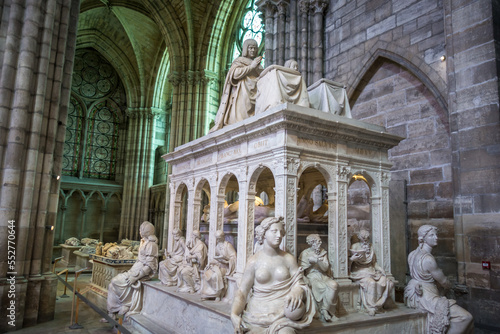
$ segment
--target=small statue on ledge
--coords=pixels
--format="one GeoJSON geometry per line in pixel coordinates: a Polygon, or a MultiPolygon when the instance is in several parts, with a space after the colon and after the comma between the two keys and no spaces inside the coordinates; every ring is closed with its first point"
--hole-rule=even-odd
{"type": "Polygon", "coordinates": [[[146,221],[141,224],[140,229],[141,241],[137,260],[129,271],[119,274],[112,279],[108,287],[107,310],[111,317],[117,313],[127,317],[133,314],[139,313],[142,307],[142,286],[141,281],[150,279],[156,274],[158,266],[158,250],[157,239],[154,234],[155,230],[154,226],[149,222],[146,221]]]}
{"type": "Polygon", "coordinates": [[[182,233],[179,228],[174,228],[173,233],[173,251],[168,253],[165,249],[165,260],[162,261],[159,266],[159,272],[158,277],[162,283],[168,286],[176,286],[178,282],[177,274],[178,268],[182,263],[184,258],[186,243],[185,239],[182,235],[182,233]]]}
{"type": "Polygon", "coordinates": [[[436,285],[436,280],[444,289],[449,289],[451,285],[448,279],[437,265],[435,258],[431,253],[433,247],[437,246],[437,228],[431,225],[423,225],[418,230],[418,239],[419,245],[408,257],[411,279],[405,289],[405,299],[408,307],[415,308],[428,312],[429,316],[428,321],[428,333],[473,333],[473,317],[468,311],[457,305],[455,300],[441,296],[436,285]]]}
{"type": "Polygon", "coordinates": [[[193,293],[199,291],[201,283],[199,273],[200,269],[205,267],[207,258],[207,248],[205,244],[201,239],[201,234],[199,230],[194,230],[191,236],[191,240],[187,242],[183,263],[179,267],[177,272],[178,280],[177,287],[178,287],[177,291],[182,292],[193,293]]]}
{"type": "Polygon", "coordinates": [[[333,307],[335,311],[338,300],[338,291],[339,285],[331,278],[330,265],[326,250],[321,248],[321,237],[317,234],[311,234],[307,236],[306,241],[310,247],[303,251],[299,257],[299,265],[304,269],[305,275],[305,280],[311,288],[315,300],[317,304],[317,310],[322,321],[331,321],[337,317],[331,314],[329,310],[333,307]]]}
{"type": "Polygon", "coordinates": [[[214,258],[207,266],[202,277],[202,283],[201,292],[202,300],[210,299],[214,299],[219,302],[224,296],[227,289],[227,280],[226,276],[231,276],[235,270],[237,254],[232,244],[225,240],[225,233],[221,230],[216,231],[216,245],[214,258]]]}
{"type": "Polygon", "coordinates": [[[357,236],[360,241],[353,244],[350,251],[351,255],[350,259],[351,263],[351,279],[355,282],[359,282],[360,286],[360,291],[361,307],[365,309],[369,315],[373,316],[382,310],[387,301],[390,300],[390,294],[394,287],[393,282],[387,278],[385,271],[378,265],[375,253],[372,246],[369,242],[370,234],[367,230],[361,229],[357,236]]]}

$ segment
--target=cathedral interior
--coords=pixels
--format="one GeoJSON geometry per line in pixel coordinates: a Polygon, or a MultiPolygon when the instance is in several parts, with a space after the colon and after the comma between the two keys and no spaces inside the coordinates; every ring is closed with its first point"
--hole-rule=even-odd
{"type": "MultiPolygon", "coordinates": [[[[391,187],[391,245],[393,272],[400,294],[408,280],[406,257],[417,245],[417,229],[426,223],[438,227],[439,244],[433,252],[439,265],[454,285],[454,299],[473,315],[476,333],[500,332],[500,240],[500,84],[500,1],[482,0],[26,0],[4,0],[0,9],[0,226],[1,244],[0,273],[1,317],[8,317],[12,276],[15,272],[16,327],[0,322],[2,332],[52,320],[58,281],[52,271],[53,260],[60,252],[60,244],[70,237],[98,239],[106,243],[124,239],[139,240],[139,225],[149,220],[155,227],[160,249],[166,248],[166,229],[169,223],[169,167],[162,156],[191,141],[205,136],[213,125],[220,102],[225,78],[232,61],[240,54],[243,40],[250,37],[258,41],[264,67],[295,59],[308,87],[323,77],[345,85],[353,119],[385,127],[386,131],[404,139],[389,151],[391,187]]],[[[352,186],[351,211],[361,216],[369,197],[357,183],[352,186]]],[[[352,217],[353,224],[370,224],[361,218],[352,217]]],[[[235,191],[226,193],[227,200],[234,203],[235,191]]],[[[321,187],[315,190],[321,204],[321,187]]]]}

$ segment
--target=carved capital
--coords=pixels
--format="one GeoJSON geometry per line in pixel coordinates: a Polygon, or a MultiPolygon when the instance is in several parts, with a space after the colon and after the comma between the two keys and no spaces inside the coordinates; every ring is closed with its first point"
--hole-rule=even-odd
{"type": "Polygon", "coordinates": [[[337,166],[337,174],[339,181],[347,181],[348,179],[348,177],[351,171],[350,172],[350,167],[344,166],[337,166]]]}
{"type": "Polygon", "coordinates": [[[277,9],[276,6],[273,1],[269,0],[261,0],[256,2],[256,5],[260,12],[263,14],[264,18],[267,17],[272,17],[277,9]]]}
{"type": "Polygon", "coordinates": [[[328,1],[326,0],[311,0],[310,3],[310,8],[313,14],[322,14],[324,13],[328,6],[328,1]]]}
{"type": "Polygon", "coordinates": [[[302,14],[307,14],[309,10],[310,7],[309,0],[299,0],[298,4],[299,12],[302,14]]]}
{"type": "Polygon", "coordinates": [[[289,0],[279,0],[276,6],[278,15],[285,15],[288,7],[289,5],[289,0]]]}
{"type": "Polygon", "coordinates": [[[183,79],[181,74],[177,72],[171,72],[167,77],[168,81],[175,87],[180,85],[183,80],[181,79],[183,79]]]}

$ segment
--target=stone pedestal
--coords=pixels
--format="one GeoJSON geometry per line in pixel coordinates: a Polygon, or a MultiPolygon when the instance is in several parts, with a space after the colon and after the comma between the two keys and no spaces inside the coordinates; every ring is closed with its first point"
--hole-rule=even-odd
{"type": "MultiPolygon", "coordinates": [[[[204,333],[210,334],[227,333],[233,333],[234,331],[230,318],[231,303],[208,301],[201,301],[200,294],[185,294],[176,292],[176,287],[168,287],[163,285],[158,281],[149,281],[143,283],[144,288],[143,307],[141,314],[131,316],[131,324],[142,333],[175,333],[179,334],[204,333]]],[[[341,314],[338,320],[330,323],[324,323],[319,320],[315,319],[308,328],[298,331],[298,333],[342,333],[346,334],[400,333],[420,334],[425,332],[427,325],[427,315],[420,311],[408,308],[401,304],[397,304],[395,308],[385,313],[374,316],[370,316],[364,313],[353,312],[341,314]]],[[[359,285],[352,285],[354,289],[359,285]]]]}
{"type": "Polygon", "coordinates": [[[83,272],[87,273],[92,272],[93,264],[94,263],[90,262],[89,254],[78,251],[74,251],[73,254],[75,255],[76,259],[75,270],[79,270],[83,268],[87,268],[88,269],[83,272]]]}
{"type": "Polygon", "coordinates": [[[107,308],[107,298],[108,286],[112,278],[120,273],[128,271],[136,261],[135,259],[118,260],[92,254],[88,256],[93,265],[91,283],[87,298],[101,309],[106,310],[107,308]]]}
{"type": "Polygon", "coordinates": [[[70,246],[63,244],[61,244],[61,256],[63,256],[63,259],[59,262],[66,268],[72,269],[75,267],[76,263],[76,255],[73,253],[78,250],[83,246],[70,246]]]}

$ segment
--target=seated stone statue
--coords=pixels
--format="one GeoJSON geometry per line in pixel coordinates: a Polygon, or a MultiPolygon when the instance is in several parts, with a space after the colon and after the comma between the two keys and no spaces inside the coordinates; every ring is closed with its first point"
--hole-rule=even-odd
{"type": "Polygon", "coordinates": [[[418,230],[418,239],[419,245],[408,257],[411,279],[405,289],[405,298],[407,306],[428,312],[428,333],[472,333],[473,329],[473,319],[471,314],[461,307],[457,305],[455,300],[441,296],[436,285],[437,281],[443,288],[447,289],[451,287],[449,280],[438,266],[434,257],[431,253],[433,247],[437,246],[437,228],[431,225],[423,225],[418,230]]]}
{"type": "Polygon", "coordinates": [[[295,333],[295,329],[301,329],[309,326],[316,312],[316,309],[310,289],[303,281],[303,270],[298,266],[294,256],[280,249],[280,244],[284,235],[283,217],[272,217],[264,219],[260,225],[255,228],[256,237],[262,241],[262,249],[249,258],[238,289],[235,294],[231,312],[231,319],[236,333],[250,332],[255,333],[295,333]]]}
{"type": "Polygon", "coordinates": [[[338,300],[338,283],[331,278],[330,264],[328,260],[327,252],[321,248],[321,240],[318,234],[312,234],[307,236],[306,241],[310,247],[303,251],[299,257],[299,265],[304,269],[305,275],[305,280],[311,288],[317,307],[320,318],[324,321],[332,321],[332,315],[329,311],[332,307],[335,311],[338,300]]]}
{"type": "Polygon", "coordinates": [[[162,283],[168,286],[173,286],[177,285],[178,280],[177,273],[178,267],[182,264],[184,257],[186,245],[185,239],[182,234],[178,227],[173,230],[173,251],[168,253],[165,249],[165,260],[161,261],[159,265],[159,272],[158,277],[162,283]]]}
{"type": "Polygon", "coordinates": [[[178,278],[177,291],[182,292],[193,293],[199,291],[201,285],[200,274],[199,275],[200,270],[206,266],[207,254],[207,248],[205,244],[201,239],[201,234],[199,230],[195,230],[192,232],[191,239],[187,243],[183,263],[179,266],[177,274],[178,278]]]}
{"type": "Polygon", "coordinates": [[[226,276],[231,276],[235,270],[237,255],[235,250],[232,244],[225,240],[225,233],[221,230],[216,231],[216,246],[214,259],[208,264],[203,273],[201,291],[202,300],[211,299],[218,301],[223,298],[227,288],[227,281],[226,276]]]}
{"type": "Polygon", "coordinates": [[[220,104],[215,120],[215,124],[210,130],[211,133],[225,126],[236,123],[254,115],[255,111],[255,102],[257,91],[256,85],[259,75],[263,69],[261,65],[262,57],[258,55],[258,43],[253,39],[248,39],[243,42],[241,57],[236,58],[233,62],[226,77],[220,104]]]}
{"type": "Polygon", "coordinates": [[[394,286],[393,282],[389,279],[387,279],[385,271],[378,264],[376,260],[376,256],[369,240],[370,235],[368,231],[363,229],[357,234],[359,242],[354,243],[351,247],[350,254],[351,254],[350,261],[352,261],[351,268],[351,274],[350,278],[355,282],[359,282],[360,286],[360,307],[364,309],[372,316],[381,311],[386,303],[390,298],[390,294],[394,286]]]}
{"type": "Polygon", "coordinates": [[[157,239],[154,234],[155,230],[154,226],[150,222],[144,221],[140,227],[141,243],[137,260],[129,271],[119,274],[112,279],[108,287],[107,310],[111,317],[117,313],[127,317],[135,313],[139,313],[142,307],[142,286],[141,281],[151,279],[156,273],[158,266],[158,250],[157,239]]]}

